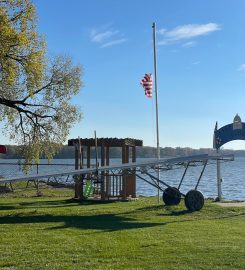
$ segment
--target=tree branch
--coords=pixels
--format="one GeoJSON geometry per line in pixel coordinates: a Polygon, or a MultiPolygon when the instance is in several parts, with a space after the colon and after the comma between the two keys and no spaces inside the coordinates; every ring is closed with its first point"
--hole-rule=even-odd
{"type": "Polygon", "coordinates": [[[21,102],[25,103],[25,101],[34,95],[38,94],[39,93],[46,88],[52,85],[52,80],[44,86],[38,89],[32,93],[28,95],[23,99],[22,98],[21,102]]]}
{"type": "Polygon", "coordinates": [[[25,106],[26,104],[21,101],[12,101],[4,98],[0,98],[0,104],[4,105],[8,107],[10,107],[18,111],[19,112],[21,112],[27,115],[31,115],[35,117],[41,118],[45,119],[43,118],[53,118],[53,115],[42,115],[35,112],[29,111],[31,110],[24,109],[16,105],[17,104],[19,104],[25,106]]]}

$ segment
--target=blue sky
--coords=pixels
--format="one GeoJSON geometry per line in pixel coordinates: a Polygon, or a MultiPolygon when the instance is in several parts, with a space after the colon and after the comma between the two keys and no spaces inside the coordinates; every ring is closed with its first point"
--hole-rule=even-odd
{"type": "MultiPolygon", "coordinates": [[[[160,146],[204,148],[212,147],[212,139],[215,122],[218,121],[219,127],[232,122],[237,112],[245,122],[245,108],[244,104],[245,96],[245,1],[241,0],[232,1],[216,0],[188,0],[184,1],[170,0],[145,1],[141,0],[93,0],[89,1],[79,0],[34,0],[37,10],[39,19],[38,26],[39,32],[46,37],[48,55],[53,55],[62,53],[72,57],[75,63],[81,63],[84,70],[83,78],[84,86],[79,94],[73,101],[80,106],[84,116],[83,120],[72,129],[69,138],[80,137],[92,137],[95,129],[98,137],[130,137],[142,139],[145,145],[156,146],[154,95],[152,100],[145,97],[143,89],[139,83],[145,73],[153,73],[152,23],[156,21],[157,29],[157,49],[160,146]]],[[[225,148],[245,149],[245,141],[228,143],[225,148]]]]}

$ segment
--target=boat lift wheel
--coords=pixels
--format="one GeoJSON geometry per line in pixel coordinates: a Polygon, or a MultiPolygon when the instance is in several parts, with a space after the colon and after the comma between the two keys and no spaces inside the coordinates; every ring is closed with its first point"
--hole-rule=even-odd
{"type": "Polygon", "coordinates": [[[186,194],[185,199],[185,205],[189,211],[198,211],[202,209],[204,205],[204,198],[203,194],[199,191],[195,190],[191,190],[186,194]]]}
{"type": "Polygon", "coordinates": [[[163,200],[163,201],[165,204],[166,205],[178,205],[180,203],[181,199],[181,194],[179,190],[177,188],[173,187],[167,187],[164,191],[162,196],[163,200]]]}

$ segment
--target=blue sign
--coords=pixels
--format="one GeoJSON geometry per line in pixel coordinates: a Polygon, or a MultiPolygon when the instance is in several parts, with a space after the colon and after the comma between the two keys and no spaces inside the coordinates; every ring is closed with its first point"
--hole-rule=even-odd
{"type": "Polygon", "coordinates": [[[214,140],[213,145],[214,143],[214,148],[218,149],[223,145],[228,142],[235,140],[245,140],[245,123],[241,122],[241,118],[237,114],[234,119],[233,123],[222,127],[219,129],[217,129],[217,123],[214,132],[214,140]]]}

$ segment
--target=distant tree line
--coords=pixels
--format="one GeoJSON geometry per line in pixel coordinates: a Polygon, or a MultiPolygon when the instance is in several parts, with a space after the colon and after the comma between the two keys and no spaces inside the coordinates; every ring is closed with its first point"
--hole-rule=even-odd
{"type": "MultiPolygon", "coordinates": [[[[194,149],[187,147],[181,148],[183,147],[178,147],[174,148],[170,147],[161,148],[161,157],[170,157],[183,156],[203,154],[215,154],[215,150],[211,148],[206,148],[194,149]]],[[[7,145],[7,153],[0,156],[0,158],[7,159],[18,159],[22,158],[20,152],[20,147],[15,145],[7,145]]],[[[152,158],[156,157],[156,147],[142,146],[144,147],[137,147],[137,157],[146,158],[152,158]]],[[[58,153],[53,158],[60,159],[69,159],[74,158],[75,153],[74,148],[70,146],[64,145],[58,153]]],[[[121,158],[122,153],[120,148],[115,147],[110,149],[110,158],[121,158]]],[[[245,156],[245,150],[220,150],[224,154],[235,154],[235,156],[245,156]]],[[[91,153],[91,157],[95,159],[95,150],[96,149],[92,148],[91,153]]],[[[100,148],[98,148],[98,155],[100,158],[100,148]]],[[[86,149],[84,149],[84,157],[86,157],[86,149]]]]}

